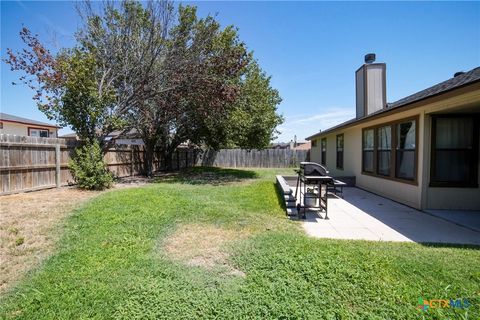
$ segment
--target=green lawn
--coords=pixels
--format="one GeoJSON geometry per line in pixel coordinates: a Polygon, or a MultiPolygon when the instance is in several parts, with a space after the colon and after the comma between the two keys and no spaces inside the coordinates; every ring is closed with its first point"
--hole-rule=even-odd
{"type": "Polygon", "coordinates": [[[106,192],[77,210],[68,220],[65,233],[54,255],[1,300],[1,318],[50,319],[192,319],[203,318],[268,319],[422,319],[480,319],[480,249],[415,244],[313,239],[304,235],[298,223],[287,220],[275,190],[273,170],[244,171],[195,168],[194,172],[178,177],[166,178],[150,186],[106,192]],[[189,224],[207,225],[241,234],[236,240],[231,240],[222,247],[228,254],[228,265],[244,273],[244,276],[225,273],[225,266],[206,268],[171,259],[162,249],[164,238],[174,234],[179,227],[189,224]],[[441,308],[424,311],[416,309],[419,296],[428,299],[467,298],[471,305],[468,309],[441,308]]]}

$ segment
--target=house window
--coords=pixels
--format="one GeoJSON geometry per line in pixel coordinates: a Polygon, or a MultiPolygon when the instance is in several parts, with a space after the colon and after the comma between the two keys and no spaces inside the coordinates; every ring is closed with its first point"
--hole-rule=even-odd
{"type": "Polygon", "coordinates": [[[312,147],[316,147],[317,145],[317,139],[316,141],[315,139],[311,141],[311,145],[312,147]]]}
{"type": "Polygon", "coordinates": [[[460,187],[478,187],[478,153],[479,143],[478,118],[470,116],[436,116],[432,118],[432,152],[431,175],[431,186],[460,187]]]}
{"type": "Polygon", "coordinates": [[[363,172],[381,177],[387,177],[390,179],[405,181],[405,180],[415,182],[417,170],[417,153],[416,146],[417,140],[416,119],[403,120],[389,123],[363,130],[363,172]]]}
{"type": "Polygon", "coordinates": [[[321,164],[324,166],[326,166],[326,156],[327,142],[326,138],[322,138],[324,139],[321,139],[321,164]]]}
{"type": "Polygon", "coordinates": [[[336,167],[339,169],[343,169],[343,162],[344,156],[343,158],[344,152],[344,135],[342,134],[336,136],[336,167]]]}
{"type": "Polygon", "coordinates": [[[397,128],[396,155],[396,177],[398,178],[410,180],[415,180],[416,172],[416,126],[415,120],[404,122],[397,124],[397,128]]]}
{"type": "Polygon", "coordinates": [[[363,152],[362,159],[363,157],[363,171],[365,172],[369,172],[373,173],[374,169],[374,129],[368,129],[363,131],[363,144],[362,148],[363,152]]]}
{"type": "Polygon", "coordinates": [[[391,172],[391,154],[392,132],[392,126],[385,126],[377,129],[377,172],[379,175],[390,176],[391,172]]]}
{"type": "Polygon", "coordinates": [[[36,137],[49,137],[49,130],[42,129],[36,128],[28,128],[28,132],[29,136],[36,137]]]}
{"type": "Polygon", "coordinates": [[[3,129],[3,122],[0,122],[0,129],[3,129]]]}

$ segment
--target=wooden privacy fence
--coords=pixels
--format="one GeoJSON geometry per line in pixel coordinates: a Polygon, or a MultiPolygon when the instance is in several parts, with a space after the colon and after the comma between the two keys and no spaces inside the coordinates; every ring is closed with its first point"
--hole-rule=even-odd
{"type": "MultiPolygon", "coordinates": [[[[31,191],[73,184],[73,180],[68,165],[77,142],[69,142],[64,139],[32,137],[0,134],[0,195],[27,191],[31,191]]],[[[130,176],[139,174],[142,170],[144,151],[138,146],[120,145],[106,151],[105,157],[109,170],[118,177],[130,176]]],[[[175,169],[194,165],[195,150],[182,150],[175,153],[173,159],[173,165],[175,169]]],[[[154,163],[154,170],[164,169],[157,159],[154,163]]]]}
{"type": "Polygon", "coordinates": [[[197,160],[196,165],[226,167],[248,167],[271,168],[299,167],[299,163],[303,161],[308,161],[309,157],[309,150],[272,149],[256,150],[234,149],[222,149],[218,151],[208,150],[200,153],[197,160]]]}
{"type": "MultiPolygon", "coordinates": [[[[20,192],[37,190],[73,184],[73,180],[68,165],[77,142],[69,142],[64,139],[32,137],[0,134],[0,195],[20,192]]],[[[303,150],[267,149],[261,150],[225,149],[219,151],[179,148],[173,155],[172,166],[174,170],[197,165],[225,167],[263,167],[268,168],[291,167],[298,167],[299,162],[308,160],[308,151],[303,150]]],[[[105,153],[105,160],[110,171],[118,177],[137,175],[142,171],[144,152],[141,146],[117,145],[105,153]]],[[[154,170],[159,171],[165,169],[164,164],[157,158],[154,162],[154,170]]]]}
{"type": "Polygon", "coordinates": [[[61,139],[29,137],[12,135],[0,134],[0,194],[6,194],[21,191],[27,191],[57,186],[64,184],[71,179],[68,167],[68,160],[70,157],[65,140],[61,139]]]}

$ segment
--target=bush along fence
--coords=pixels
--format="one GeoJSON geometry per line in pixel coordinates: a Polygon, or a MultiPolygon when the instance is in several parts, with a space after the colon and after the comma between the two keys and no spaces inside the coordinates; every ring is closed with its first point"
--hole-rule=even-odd
{"type": "MultiPolygon", "coordinates": [[[[32,137],[0,134],[0,195],[44,189],[74,184],[68,165],[77,143],[63,139],[32,137]]],[[[299,162],[308,160],[308,152],[304,150],[299,151],[291,150],[276,150],[272,149],[260,150],[224,149],[218,151],[180,148],[174,153],[172,164],[174,170],[195,166],[244,167],[264,167],[268,168],[283,167],[297,167],[299,162]]],[[[115,147],[107,150],[104,157],[108,165],[108,169],[117,177],[133,176],[140,174],[143,166],[143,151],[141,146],[123,145],[116,145],[115,147]]],[[[159,171],[166,169],[160,160],[156,159],[154,163],[154,170],[159,171]]]]}

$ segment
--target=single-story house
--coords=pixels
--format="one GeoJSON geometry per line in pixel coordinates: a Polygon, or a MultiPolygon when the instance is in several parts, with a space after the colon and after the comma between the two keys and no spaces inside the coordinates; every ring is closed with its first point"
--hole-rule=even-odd
{"type": "Polygon", "coordinates": [[[306,139],[312,141],[311,160],[325,165],[333,177],[356,177],[356,186],[366,190],[418,209],[443,209],[480,210],[480,191],[479,187],[480,173],[479,139],[480,133],[480,66],[467,72],[457,72],[452,78],[392,103],[386,103],[386,64],[367,62],[356,71],[356,117],[350,120],[315,134],[306,139]]]}
{"type": "Polygon", "coordinates": [[[43,137],[47,137],[56,138],[58,133],[59,126],[54,125],[47,123],[29,119],[8,114],[4,113],[0,113],[0,133],[5,134],[17,135],[24,136],[43,137]]]}
{"type": "Polygon", "coordinates": [[[310,141],[299,142],[292,140],[288,143],[281,143],[283,142],[277,143],[271,143],[269,147],[271,149],[276,149],[295,150],[309,150],[310,148],[310,141]]]}
{"type": "MultiPolygon", "coordinates": [[[[121,131],[114,131],[105,137],[105,141],[109,141],[116,145],[144,145],[143,141],[138,135],[136,130],[133,129],[125,134],[121,131]]],[[[76,133],[71,133],[60,136],[60,138],[72,141],[76,141],[80,140],[76,133]]]]}
{"type": "Polygon", "coordinates": [[[290,147],[290,143],[286,143],[281,142],[277,143],[271,143],[269,147],[271,149],[289,149],[290,147]]]}
{"type": "MultiPolygon", "coordinates": [[[[110,133],[104,137],[104,141],[109,141],[113,147],[113,145],[122,146],[132,146],[134,145],[139,146],[143,146],[144,144],[143,140],[140,135],[136,129],[131,129],[130,131],[126,132],[119,130],[114,131],[110,133]]],[[[79,141],[80,139],[76,133],[71,133],[60,136],[60,138],[64,139],[68,141],[79,141]]],[[[189,141],[182,143],[177,148],[189,148],[191,145],[189,141]]]]}
{"type": "Polygon", "coordinates": [[[292,149],[293,150],[310,150],[311,148],[311,141],[307,141],[305,142],[297,142],[292,149]]]}

